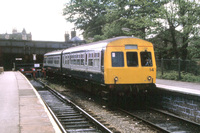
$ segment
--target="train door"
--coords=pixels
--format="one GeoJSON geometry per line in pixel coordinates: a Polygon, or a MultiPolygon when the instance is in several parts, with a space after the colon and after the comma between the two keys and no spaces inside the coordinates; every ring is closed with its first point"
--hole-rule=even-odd
{"type": "Polygon", "coordinates": [[[88,67],[87,68],[88,64],[88,56],[86,52],[85,55],[85,61],[86,71],[88,67]]]}
{"type": "Polygon", "coordinates": [[[63,51],[62,50],[60,57],[60,72],[63,73],[63,66],[65,58],[64,57],[63,51]]]}
{"type": "Polygon", "coordinates": [[[104,54],[105,50],[101,50],[101,72],[104,72],[104,54]]]}

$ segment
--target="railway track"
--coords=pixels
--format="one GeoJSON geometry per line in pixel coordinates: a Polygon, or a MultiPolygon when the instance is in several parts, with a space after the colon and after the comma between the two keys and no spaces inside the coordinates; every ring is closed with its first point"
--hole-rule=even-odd
{"type": "Polygon", "coordinates": [[[163,132],[170,133],[199,133],[200,131],[200,124],[184,119],[174,115],[170,113],[167,113],[163,111],[151,108],[147,108],[145,109],[130,111],[126,111],[122,109],[119,109],[119,110],[128,115],[143,121],[144,122],[163,132]]]}
{"type": "Polygon", "coordinates": [[[63,96],[48,86],[38,81],[32,81],[33,86],[37,89],[38,92],[41,96],[47,107],[51,113],[53,117],[59,126],[63,133],[64,132],[96,132],[98,133],[105,132],[109,133],[112,132],[111,130],[106,127],[90,115],[78,106],[69,100],[67,97],[63,96]]]}
{"type": "MultiPolygon", "coordinates": [[[[161,132],[174,133],[199,133],[200,131],[200,124],[195,123],[178,117],[174,115],[163,112],[159,110],[152,109],[146,108],[147,109],[143,109],[131,111],[126,111],[122,110],[119,112],[123,111],[124,113],[134,117],[150,125],[150,127],[153,127],[157,129],[157,130],[161,132]]],[[[116,111],[118,112],[117,109],[116,111]]]]}

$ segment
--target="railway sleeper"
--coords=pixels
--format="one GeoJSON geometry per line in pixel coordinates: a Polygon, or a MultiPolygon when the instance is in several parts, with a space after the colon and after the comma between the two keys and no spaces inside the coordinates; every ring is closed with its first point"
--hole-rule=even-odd
{"type": "Polygon", "coordinates": [[[66,131],[70,133],[81,132],[89,132],[96,133],[94,132],[99,133],[95,128],[91,128],[89,129],[71,129],[67,130],[66,128],[66,131]]]}
{"type": "Polygon", "coordinates": [[[78,115],[74,116],[67,116],[57,117],[60,119],[72,119],[83,118],[83,116],[81,115],[78,115]]]}
{"type": "Polygon", "coordinates": [[[52,108],[52,110],[59,111],[65,111],[70,112],[75,110],[72,108],[67,108],[60,106],[60,108],[52,108]]]}
{"type": "Polygon", "coordinates": [[[75,110],[65,110],[59,113],[57,113],[58,115],[67,114],[75,114],[79,112],[75,110]]]}
{"type": "Polygon", "coordinates": [[[64,116],[75,116],[80,115],[82,114],[70,113],[71,114],[65,113],[60,114],[56,115],[58,118],[64,116]]]}
{"type": "MultiPolygon", "coordinates": [[[[55,109],[55,110],[65,109],[65,110],[73,110],[73,108],[69,106],[66,106],[64,102],[62,106],[60,105],[59,107],[52,107],[52,109],[55,109]],[[61,106],[61,107],[60,106],[61,106]],[[62,108],[61,107],[62,107],[62,108]]],[[[55,106],[54,104],[53,106],[55,106]]]]}
{"type": "Polygon", "coordinates": [[[62,124],[62,122],[68,122],[81,121],[86,121],[88,119],[84,118],[79,118],[81,119],[68,119],[60,120],[62,124]]]}
{"type": "Polygon", "coordinates": [[[76,129],[89,128],[91,127],[91,125],[87,123],[88,124],[84,124],[70,125],[65,125],[65,129],[66,128],[69,129],[67,128],[76,129]]]}
{"type": "Polygon", "coordinates": [[[170,126],[172,127],[167,127],[167,130],[169,130],[173,132],[173,131],[177,131],[176,132],[182,129],[179,128],[181,127],[175,126],[170,126]]]}
{"type": "Polygon", "coordinates": [[[73,125],[78,124],[88,124],[88,121],[76,121],[72,122],[66,122],[65,124],[65,122],[61,124],[66,125],[71,125],[75,124],[73,125]]]}
{"type": "Polygon", "coordinates": [[[68,111],[64,110],[66,112],[64,112],[61,110],[56,110],[58,111],[52,110],[55,112],[57,113],[55,114],[66,114],[64,113],[69,114],[76,114],[78,112],[73,110],[68,111]]]}

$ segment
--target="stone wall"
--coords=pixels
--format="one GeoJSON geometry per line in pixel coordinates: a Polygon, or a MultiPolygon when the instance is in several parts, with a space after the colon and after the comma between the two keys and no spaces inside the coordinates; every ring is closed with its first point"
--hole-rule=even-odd
{"type": "Polygon", "coordinates": [[[173,113],[177,115],[190,120],[196,122],[200,123],[200,95],[199,97],[197,96],[185,94],[182,94],[175,92],[168,91],[157,88],[158,90],[155,91],[149,98],[150,102],[151,100],[150,104],[154,104],[153,105],[168,111],[173,113]]]}

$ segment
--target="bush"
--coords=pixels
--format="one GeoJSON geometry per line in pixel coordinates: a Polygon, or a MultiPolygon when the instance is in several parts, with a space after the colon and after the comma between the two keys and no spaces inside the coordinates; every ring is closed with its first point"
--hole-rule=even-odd
{"type": "Polygon", "coordinates": [[[186,73],[182,72],[181,75],[181,79],[182,81],[191,82],[200,82],[200,77],[190,73],[186,73]]]}
{"type": "MultiPolygon", "coordinates": [[[[174,80],[179,80],[178,77],[179,79],[178,75],[179,76],[177,71],[165,71],[162,76],[161,72],[157,72],[157,78],[163,79],[174,80]]],[[[200,82],[200,76],[197,76],[193,74],[184,72],[181,72],[181,81],[192,82],[200,82]]]]}

